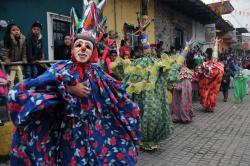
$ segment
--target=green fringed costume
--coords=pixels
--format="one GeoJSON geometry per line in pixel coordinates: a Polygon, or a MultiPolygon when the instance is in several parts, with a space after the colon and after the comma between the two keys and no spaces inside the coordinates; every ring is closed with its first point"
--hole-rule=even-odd
{"type": "Polygon", "coordinates": [[[167,138],[173,131],[173,124],[167,94],[167,90],[173,88],[179,81],[179,77],[180,65],[184,60],[182,56],[172,56],[162,55],[161,59],[154,58],[152,54],[150,45],[148,41],[148,36],[146,33],[147,28],[153,20],[149,20],[146,15],[141,16],[137,15],[138,25],[139,30],[134,33],[134,35],[139,35],[139,39],[142,45],[143,55],[139,58],[132,61],[118,57],[115,62],[111,63],[112,70],[117,72],[116,74],[125,82],[129,84],[129,87],[127,89],[133,100],[135,102],[139,105],[141,111],[140,115],[141,119],[142,139],[142,143],[141,147],[145,150],[151,150],[158,149],[160,141],[167,138]]]}
{"type": "Polygon", "coordinates": [[[118,68],[120,69],[118,74],[125,82],[129,84],[127,91],[131,94],[133,101],[139,105],[141,112],[140,117],[141,115],[142,141],[142,148],[146,150],[151,150],[159,148],[159,141],[167,138],[173,131],[173,124],[167,96],[167,88],[175,87],[175,84],[179,82],[179,71],[180,67],[177,56],[169,57],[160,60],[146,54],[146,55],[133,61],[127,60],[123,60],[122,58],[118,57],[115,62],[110,65],[114,68],[118,68]]]}
{"type": "Polygon", "coordinates": [[[247,82],[248,76],[244,73],[240,72],[240,73],[234,76],[234,99],[238,102],[243,102],[243,100],[246,95],[247,82]]]}

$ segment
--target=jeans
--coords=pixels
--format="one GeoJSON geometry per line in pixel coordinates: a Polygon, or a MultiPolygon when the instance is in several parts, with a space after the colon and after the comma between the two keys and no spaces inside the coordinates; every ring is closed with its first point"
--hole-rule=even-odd
{"type": "Polygon", "coordinates": [[[36,65],[28,65],[24,67],[25,75],[26,80],[28,78],[35,78],[38,74],[38,70],[36,65]]]}

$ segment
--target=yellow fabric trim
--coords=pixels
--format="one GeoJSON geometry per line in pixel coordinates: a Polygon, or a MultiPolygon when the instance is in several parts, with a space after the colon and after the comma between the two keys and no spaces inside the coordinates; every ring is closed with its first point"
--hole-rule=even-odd
{"type": "Polygon", "coordinates": [[[171,92],[167,90],[167,96],[169,104],[172,104],[172,93],[171,92]]]}
{"type": "Polygon", "coordinates": [[[131,62],[129,59],[124,59],[119,56],[118,56],[114,62],[110,62],[112,63],[110,65],[112,69],[116,67],[120,64],[127,66],[132,63],[131,62]]]}
{"type": "Polygon", "coordinates": [[[143,91],[147,91],[154,90],[155,88],[155,83],[151,82],[147,82],[143,80],[144,81],[142,81],[135,83],[129,83],[129,85],[127,89],[127,92],[130,94],[134,93],[137,94],[141,93],[143,91]]]}
{"type": "Polygon", "coordinates": [[[128,82],[129,85],[127,89],[128,93],[131,94],[133,93],[138,94],[143,91],[155,90],[155,84],[158,78],[160,68],[163,68],[163,72],[167,72],[173,66],[171,65],[177,62],[180,66],[184,62],[184,58],[178,55],[170,56],[166,54],[162,56],[161,61],[156,62],[152,65],[147,66],[149,67],[144,68],[139,65],[133,66],[131,65],[131,61],[128,59],[124,60],[124,59],[118,56],[115,61],[111,63],[111,69],[115,69],[119,64],[124,66],[123,67],[124,73],[129,75],[133,73],[134,74],[140,76],[144,78],[148,75],[149,75],[148,80],[144,80],[134,83],[128,82]]]}

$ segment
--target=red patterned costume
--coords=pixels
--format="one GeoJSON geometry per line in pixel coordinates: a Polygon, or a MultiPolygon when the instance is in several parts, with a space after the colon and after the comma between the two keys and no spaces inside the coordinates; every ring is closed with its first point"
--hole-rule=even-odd
{"type": "MultiPolygon", "coordinates": [[[[211,61],[205,62],[197,68],[196,76],[198,77],[199,82],[200,102],[203,107],[209,112],[214,112],[216,104],[217,96],[218,96],[224,72],[224,66],[221,62],[217,62],[218,58],[218,43],[219,41],[216,37],[215,42],[215,44],[213,52],[214,53],[210,52],[212,55],[211,61]]],[[[207,51],[209,57],[209,50],[208,52],[207,51]]]]}
{"type": "Polygon", "coordinates": [[[224,66],[222,63],[209,61],[208,62],[204,62],[201,66],[197,67],[199,68],[197,73],[196,73],[199,79],[199,85],[200,99],[200,103],[207,111],[212,112],[214,111],[216,104],[217,96],[218,96],[222,78],[223,76],[224,70],[224,66]]]}

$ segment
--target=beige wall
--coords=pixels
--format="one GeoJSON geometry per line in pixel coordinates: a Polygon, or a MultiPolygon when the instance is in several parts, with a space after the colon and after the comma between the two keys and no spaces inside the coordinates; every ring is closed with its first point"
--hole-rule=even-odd
{"type": "MultiPolygon", "coordinates": [[[[140,0],[107,0],[106,6],[104,8],[104,15],[107,16],[107,21],[108,29],[111,30],[116,30],[119,34],[120,40],[124,37],[123,28],[124,23],[126,22],[129,24],[135,25],[137,26],[136,12],[139,12],[141,7],[140,2],[140,0]]],[[[154,23],[152,23],[148,29],[149,39],[150,42],[155,42],[155,38],[154,23]]],[[[150,18],[154,17],[154,0],[150,0],[148,10],[149,16],[150,18]]]]}

